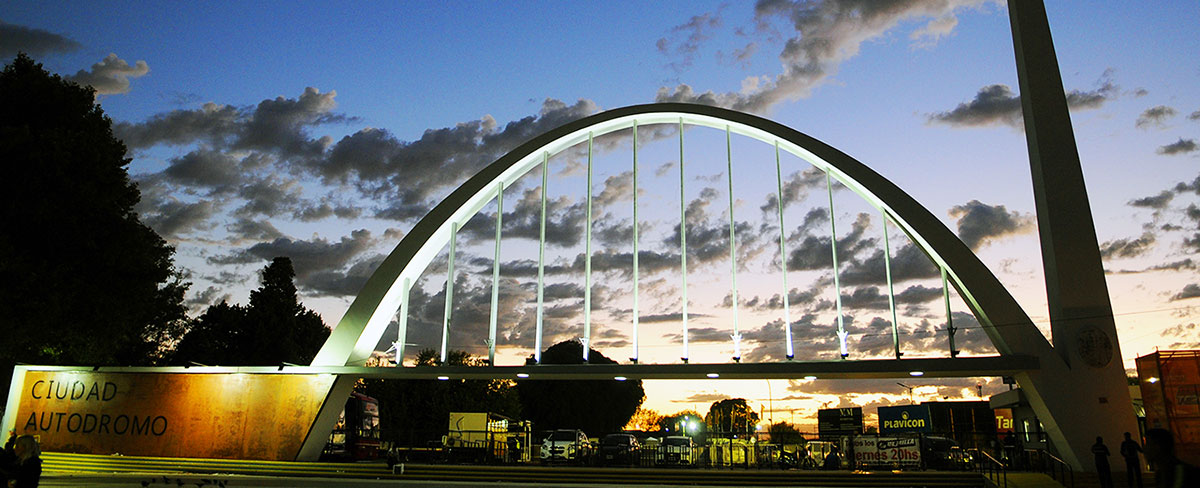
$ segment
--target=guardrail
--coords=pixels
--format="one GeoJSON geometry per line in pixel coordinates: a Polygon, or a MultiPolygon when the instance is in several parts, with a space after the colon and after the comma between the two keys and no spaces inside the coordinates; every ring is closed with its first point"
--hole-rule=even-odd
{"type": "Polygon", "coordinates": [[[971,449],[972,455],[975,460],[976,471],[985,476],[998,486],[1007,487],[1007,468],[1004,463],[996,459],[986,452],[980,449],[971,449]]]}
{"type": "Polygon", "coordinates": [[[1069,488],[1075,487],[1073,468],[1063,460],[1046,451],[1041,453],[1043,459],[1042,472],[1049,475],[1055,480],[1069,488]]]}

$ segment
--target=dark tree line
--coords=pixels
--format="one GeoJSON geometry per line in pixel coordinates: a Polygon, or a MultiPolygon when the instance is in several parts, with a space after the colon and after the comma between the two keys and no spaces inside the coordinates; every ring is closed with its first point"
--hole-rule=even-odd
{"type": "Polygon", "coordinates": [[[201,315],[191,321],[187,331],[170,353],[171,363],[179,365],[197,364],[230,366],[293,364],[308,365],[329,335],[330,331],[317,313],[304,307],[299,301],[293,280],[295,273],[289,257],[277,257],[261,272],[261,287],[251,292],[248,306],[230,305],[223,301],[210,307],[201,315]]]}
{"type": "Polygon", "coordinates": [[[0,233],[0,330],[5,331],[0,347],[0,383],[6,390],[14,363],[106,365],[154,364],[164,358],[163,344],[179,334],[185,322],[184,294],[188,286],[173,265],[174,248],[138,219],[133,207],[141,200],[139,190],[129,177],[125,145],[111,134],[111,121],[95,101],[95,91],[49,73],[22,53],[0,72],[0,153],[5,177],[0,180],[0,219],[5,230],[0,233]]]}
{"type": "MultiPolygon", "coordinates": [[[[217,303],[190,320],[183,299],[189,286],[174,265],[174,248],[140,220],[134,210],[142,195],[129,176],[126,145],[112,134],[112,122],[95,101],[95,91],[51,73],[22,53],[0,72],[0,160],[5,176],[0,183],[0,313],[0,391],[6,392],[15,363],[58,365],[143,365],[166,364],[249,365],[308,364],[330,334],[318,315],[299,303],[291,260],[277,257],[261,271],[261,287],[251,293],[248,305],[217,303]]],[[[360,390],[381,400],[385,433],[400,441],[403,428],[411,441],[432,432],[445,433],[449,411],[489,411],[532,420],[540,428],[580,428],[596,433],[620,430],[645,398],[640,381],[540,381],[462,380],[458,381],[365,381],[360,390]]],[[[572,340],[550,347],[542,357],[547,364],[581,363],[582,345],[572,340]]],[[[420,367],[436,367],[438,361],[430,349],[419,356],[420,367]]],[[[480,365],[478,360],[458,351],[447,362],[480,365]]],[[[594,349],[590,352],[593,363],[614,363],[594,349]]]]}

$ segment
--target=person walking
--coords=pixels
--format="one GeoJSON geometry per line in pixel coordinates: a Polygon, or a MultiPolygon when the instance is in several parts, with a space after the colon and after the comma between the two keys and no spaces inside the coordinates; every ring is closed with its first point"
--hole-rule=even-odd
{"type": "Polygon", "coordinates": [[[1101,488],[1113,488],[1113,482],[1109,460],[1110,452],[1107,446],[1103,442],[1103,438],[1097,435],[1096,442],[1091,449],[1095,459],[1096,470],[1101,488]]]}
{"type": "Polygon", "coordinates": [[[1143,488],[1142,476],[1138,453],[1142,452],[1142,448],[1136,441],[1132,440],[1130,432],[1124,432],[1124,440],[1121,444],[1119,450],[1125,461],[1127,482],[1129,488],[1143,488]]]}
{"type": "Polygon", "coordinates": [[[7,488],[37,488],[42,470],[42,462],[40,458],[40,448],[35,437],[28,435],[21,435],[16,438],[12,446],[12,458],[7,466],[3,470],[3,478],[7,480],[7,488]]]}

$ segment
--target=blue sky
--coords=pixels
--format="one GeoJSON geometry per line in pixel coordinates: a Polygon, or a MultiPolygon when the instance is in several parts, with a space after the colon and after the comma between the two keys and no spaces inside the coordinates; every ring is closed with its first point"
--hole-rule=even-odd
{"type": "MultiPolygon", "coordinates": [[[[333,326],[370,270],[428,208],[476,170],[539,131],[605,109],[660,100],[698,101],[746,110],[794,127],[854,156],[898,184],[965,238],[1040,326],[1048,326],[1025,140],[1014,104],[1018,92],[1006,6],[992,2],[941,0],[898,2],[734,3],[712,2],[534,2],[282,3],[2,2],[0,54],[9,59],[23,49],[52,71],[98,86],[99,101],[128,145],[144,200],[138,212],[178,248],[177,263],[189,273],[191,305],[198,311],[221,298],[243,303],[270,255],[293,255],[304,300],[333,326]]],[[[1158,347],[1200,347],[1197,330],[1200,174],[1200,42],[1193,33],[1200,11],[1195,2],[1050,2],[1049,17],[1066,90],[1073,94],[1073,122],[1109,279],[1125,363],[1158,347]]],[[[773,382],[776,418],[791,410],[806,417],[820,405],[877,405],[908,400],[891,382],[817,382],[773,382]]],[[[700,229],[729,219],[723,158],[722,135],[691,128],[688,140],[688,199],[707,204],[700,229]]],[[[713,259],[693,271],[713,285],[696,291],[697,328],[710,328],[713,341],[697,345],[712,362],[728,358],[727,325],[728,261],[713,259]]],[[[665,412],[698,407],[732,394],[765,403],[768,393],[761,382],[654,382],[646,405],[665,412]]],[[[594,305],[610,358],[628,358],[628,296],[620,291],[627,280],[615,271],[594,292],[606,301],[594,305]]],[[[615,232],[628,223],[627,140],[598,153],[594,195],[609,187],[616,197],[602,223],[615,232]]],[[[741,243],[740,298],[769,300],[779,270],[766,237],[741,243]]],[[[938,354],[939,302],[913,302],[900,321],[912,335],[909,354],[938,354]]],[[[510,276],[512,317],[503,357],[515,362],[529,352],[528,278],[510,276]]],[[[552,162],[551,195],[560,198],[563,223],[574,222],[583,186],[579,160],[564,156],[552,162]]],[[[772,186],[735,172],[735,219],[757,226],[772,186]]],[[[566,296],[556,303],[557,340],[571,337],[579,321],[578,275],[567,272],[551,279],[566,296]]],[[[924,398],[972,398],[976,381],[987,391],[1003,389],[998,380],[928,380],[913,393],[924,398]]],[[[796,246],[807,236],[828,239],[827,225],[798,228],[808,211],[821,208],[822,187],[797,199],[786,215],[796,246]]],[[[742,330],[757,333],[760,359],[772,359],[770,325],[779,310],[742,306],[742,330]]],[[[679,294],[670,270],[662,270],[653,290],[644,314],[670,315],[679,294]]],[[[423,291],[430,312],[416,322],[439,325],[445,260],[431,267],[423,291]]],[[[679,215],[648,209],[645,239],[662,254],[679,215]]],[[[670,169],[677,156],[670,135],[646,144],[643,170],[670,169]]],[[[832,298],[829,269],[788,273],[791,287],[832,298]]],[[[868,208],[847,192],[836,193],[839,240],[868,208]]],[[[642,341],[665,362],[676,356],[667,321],[642,341]]],[[[859,264],[881,249],[878,216],[866,217],[859,264]]],[[[795,326],[816,330],[832,325],[832,312],[814,298],[807,322],[795,326]]],[[[511,239],[502,263],[537,258],[529,240],[511,239]]],[[[460,264],[469,276],[455,296],[473,298],[486,267],[460,264]]],[[[549,255],[566,263],[583,250],[579,242],[550,247],[549,255]]],[[[490,259],[490,240],[463,244],[464,256],[490,259]]],[[[750,161],[767,157],[762,147],[736,140],[733,148],[750,161]]],[[[678,208],[678,194],[647,192],[649,205],[678,208]]],[[[848,312],[863,327],[882,315],[869,307],[848,312]]],[[[896,289],[932,290],[939,281],[915,278],[896,289]]],[[[540,184],[526,179],[505,201],[514,202],[540,184]]],[[[863,355],[879,354],[872,334],[859,335],[863,355]]],[[[481,352],[465,323],[461,347],[481,352]]],[[[967,340],[969,352],[987,353],[985,340],[967,340]]],[[[435,329],[409,337],[428,348],[435,329]]],[[[893,234],[891,252],[898,253],[906,242],[893,234]]],[[[624,243],[606,243],[598,250],[616,252],[624,243]]]]}

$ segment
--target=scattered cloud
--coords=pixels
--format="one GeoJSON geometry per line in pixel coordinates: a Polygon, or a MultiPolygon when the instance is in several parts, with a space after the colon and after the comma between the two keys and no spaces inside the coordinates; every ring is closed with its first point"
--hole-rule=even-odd
{"type": "MultiPolygon", "coordinates": [[[[952,110],[928,114],[926,122],[946,124],[955,127],[974,127],[1004,125],[1023,130],[1023,121],[1021,99],[1009,86],[1002,84],[993,84],[981,88],[973,100],[960,104],[952,110]]],[[[1069,110],[1095,109],[1119,96],[1119,88],[1111,80],[1111,70],[1106,70],[1097,83],[1098,87],[1091,91],[1073,90],[1066,92],[1066,99],[1069,110]]]]}
{"type": "Polygon", "coordinates": [[[13,24],[0,21],[0,56],[6,59],[16,56],[18,52],[24,52],[34,57],[40,57],[51,54],[65,53],[77,50],[82,47],[79,43],[65,36],[41,29],[13,24]]]}
{"type": "Polygon", "coordinates": [[[91,70],[80,70],[74,75],[64,78],[85,86],[91,86],[95,89],[97,94],[103,95],[128,93],[130,88],[130,78],[140,78],[150,72],[146,61],[138,60],[132,67],[124,60],[119,58],[115,53],[111,53],[100,61],[92,65],[91,70]]]}
{"type": "Polygon", "coordinates": [[[1193,139],[1186,139],[1180,138],[1177,142],[1165,145],[1158,148],[1156,152],[1161,155],[1170,155],[1185,154],[1193,152],[1197,150],[1197,142],[1193,139]]]}
{"type": "Polygon", "coordinates": [[[1170,300],[1173,301],[1200,297],[1200,285],[1194,283],[1188,284],[1182,290],[1171,297],[1170,300]]]}
{"type": "MultiPolygon", "coordinates": [[[[658,102],[687,102],[718,106],[759,114],[781,102],[805,97],[835,74],[840,63],[857,55],[863,44],[884,34],[902,22],[923,18],[943,19],[960,8],[980,6],[984,0],[920,0],[900,3],[864,2],[853,0],[820,2],[761,1],[755,7],[755,18],[760,30],[766,30],[774,22],[784,23],[794,34],[786,40],[779,57],[783,64],[781,73],[773,77],[759,76],[747,78],[738,92],[715,93],[711,91],[698,92],[688,84],[660,88],[656,96],[658,102]]],[[[928,28],[931,34],[940,26],[939,37],[949,33],[944,24],[928,28]]]]}
{"type": "Polygon", "coordinates": [[[1166,120],[1176,115],[1176,110],[1171,107],[1163,105],[1159,105],[1143,111],[1135,121],[1135,127],[1143,129],[1153,127],[1164,128],[1166,120]]]}
{"type": "Polygon", "coordinates": [[[681,72],[692,65],[702,43],[712,37],[715,30],[721,26],[720,11],[693,16],[686,22],[672,28],[666,37],[660,38],[656,43],[656,47],[661,54],[673,60],[666,65],[677,72],[681,72]]]}
{"type": "Polygon", "coordinates": [[[1106,259],[1115,258],[1127,258],[1136,257],[1144,254],[1151,250],[1156,240],[1154,233],[1146,232],[1140,238],[1124,239],[1118,239],[1103,243],[1100,250],[1102,258],[1106,259]]]}
{"type": "Polygon", "coordinates": [[[1165,209],[1174,197],[1175,193],[1168,190],[1164,190],[1157,195],[1135,199],[1127,203],[1131,206],[1147,208],[1158,210],[1165,209]]]}
{"type": "Polygon", "coordinates": [[[921,48],[931,48],[940,40],[944,37],[950,35],[958,23],[957,16],[950,14],[929,21],[926,25],[910,34],[910,40],[914,42],[914,47],[921,48]]]}
{"type": "Polygon", "coordinates": [[[1034,230],[1034,220],[1031,215],[1008,211],[1003,205],[989,205],[973,200],[965,204],[953,207],[948,214],[957,219],[958,236],[973,250],[978,250],[985,245],[1002,237],[1030,232],[1034,230]]]}

